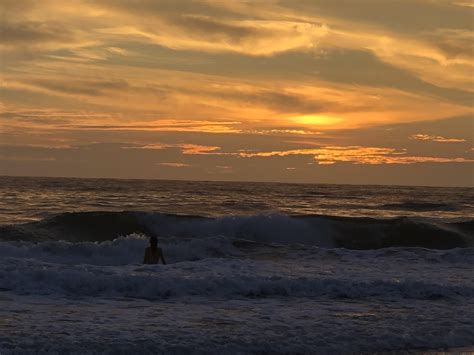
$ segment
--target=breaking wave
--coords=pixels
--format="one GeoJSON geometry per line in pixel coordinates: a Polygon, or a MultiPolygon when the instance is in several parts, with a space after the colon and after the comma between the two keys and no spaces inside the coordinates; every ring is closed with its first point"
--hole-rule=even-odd
{"type": "Polygon", "coordinates": [[[2,291],[12,291],[18,294],[46,295],[50,294],[80,297],[127,297],[151,299],[188,296],[239,297],[276,297],[274,296],[350,298],[385,297],[423,299],[431,299],[474,296],[474,288],[467,285],[429,281],[418,279],[393,279],[361,278],[346,278],[315,275],[305,275],[282,272],[275,273],[271,262],[240,260],[207,259],[196,262],[184,262],[163,268],[154,266],[134,265],[123,267],[84,265],[60,265],[28,259],[5,258],[1,263],[0,280],[2,291]]]}
{"type": "MultiPolygon", "coordinates": [[[[388,248],[373,250],[362,250],[358,251],[341,248],[322,248],[297,244],[287,245],[274,245],[254,242],[249,240],[223,237],[192,238],[160,238],[160,245],[165,251],[166,260],[171,263],[204,260],[210,258],[219,258],[286,259],[297,259],[328,260],[354,258],[361,260],[369,258],[376,259],[382,258],[387,260],[391,258],[408,260],[413,259],[436,263],[474,263],[474,248],[460,248],[445,250],[406,247],[388,248]]],[[[0,258],[12,258],[67,265],[120,266],[141,263],[144,249],[148,244],[148,239],[145,235],[133,234],[109,241],[97,242],[86,242],[50,241],[36,242],[20,241],[0,242],[0,258]]]]}
{"type": "Polygon", "coordinates": [[[123,211],[125,212],[89,212],[65,213],[36,222],[0,226],[0,241],[47,241],[62,240],[74,242],[85,241],[103,241],[116,239],[118,237],[138,233],[168,238],[198,238],[221,237],[242,239],[258,243],[277,245],[301,244],[309,246],[330,247],[340,247],[352,249],[374,249],[392,247],[418,247],[438,249],[447,249],[474,246],[474,220],[455,221],[418,219],[405,217],[386,219],[326,216],[322,215],[305,215],[293,216],[277,214],[246,216],[228,216],[217,218],[175,215],[156,213],[123,211]]]}

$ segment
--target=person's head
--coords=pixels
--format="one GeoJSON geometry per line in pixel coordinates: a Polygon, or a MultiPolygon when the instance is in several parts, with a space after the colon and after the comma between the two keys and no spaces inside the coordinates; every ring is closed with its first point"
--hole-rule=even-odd
{"type": "Polygon", "coordinates": [[[151,247],[153,248],[157,248],[158,240],[159,239],[155,236],[151,236],[149,242],[151,247]]]}

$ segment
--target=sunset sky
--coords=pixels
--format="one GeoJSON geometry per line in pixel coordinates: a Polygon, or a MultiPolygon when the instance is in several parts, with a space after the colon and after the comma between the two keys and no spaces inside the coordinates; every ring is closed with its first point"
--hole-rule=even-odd
{"type": "Polygon", "coordinates": [[[473,26],[474,6],[470,0],[277,0],[260,1],[103,0],[0,0],[0,175],[60,176],[335,183],[474,186],[473,110],[474,38],[473,26]]]}

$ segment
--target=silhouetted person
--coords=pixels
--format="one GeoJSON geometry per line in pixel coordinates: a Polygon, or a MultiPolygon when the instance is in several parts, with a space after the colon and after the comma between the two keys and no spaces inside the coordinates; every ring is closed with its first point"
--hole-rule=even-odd
{"type": "Polygon", "coordinates": [[[144,259],[143,263],[146,264],[158,264],[159,260],[161,259],[163,264],[165,265],[166,263],[163,254],[162,249],[158,247],[158,240],[156,236],[152,236],[150,239],[150,247],[147,247],[145,251],[144,259]]]}

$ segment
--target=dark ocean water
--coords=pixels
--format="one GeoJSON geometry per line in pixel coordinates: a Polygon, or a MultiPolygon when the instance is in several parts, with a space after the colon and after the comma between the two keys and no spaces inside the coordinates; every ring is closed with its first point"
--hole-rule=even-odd
{"type": "Polygon", "coordinates": [[[158,348],[167,353],[363,353],[434,349],[439,350],[474,346],[474,204],[474,189],[388,186],[308,185],[290,184],[0,177],[0,353],[46,352],[65,353],[156,353],[158,348]],[[169,265],[141,265],[143,251],[151,234],[158,237],[169,265]]]}
{"type": "Polygon", "coordinates": [[[325,215],[355,217],[387,217],[408,216],[450,218],[474,218],[474,189],[469,188],[383,186],[332,185],[302,184],[176,181],[52,178],[0,177],[0,223],[15,223],[36,220],[65,212],[102,211],[139,211],[217,217],[229,215],[239,215],[246,216],[259,214],[278,213],[293,215],[325,215]]]}
{"type": "Polygon", "coordinates": [[[103,241],[135,233],[168,237],[202,237],[221,236],[270,243],[296,244],[363,249],[396,246],[414,246],[445,249],[473,245],[474,189],[456,188],[289,184],[266,183],[211,182],[136,180],[37,178],[0,177],[0,237],[4,240],[38,240],[103,241]]]}

